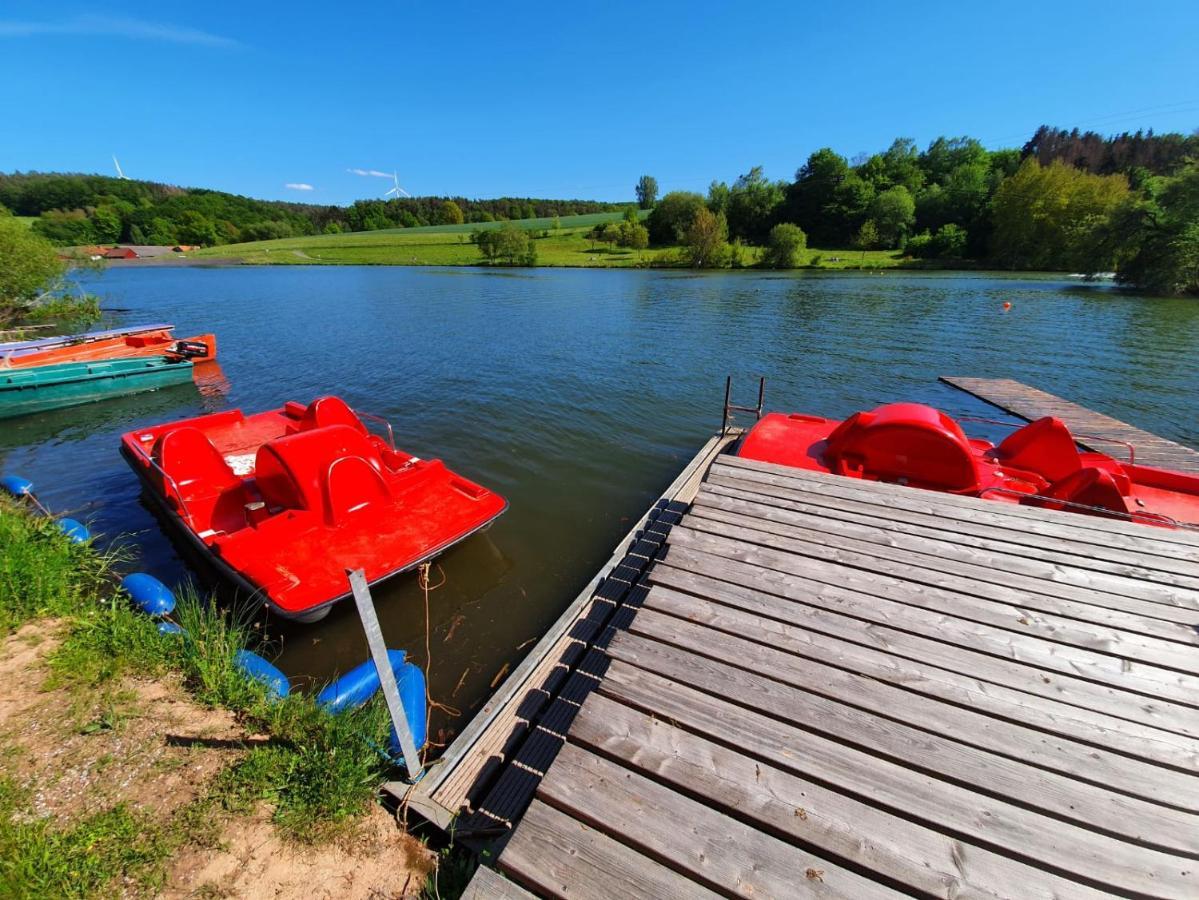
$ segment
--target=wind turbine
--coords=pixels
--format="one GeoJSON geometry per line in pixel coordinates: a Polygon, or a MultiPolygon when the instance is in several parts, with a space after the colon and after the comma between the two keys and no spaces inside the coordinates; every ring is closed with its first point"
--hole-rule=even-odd
{"type": "Polygon", "coordinates": [[[131,180],[123,172],[120,166],[119,162],[114,154],[112,157],[117,174],[118,178],[121,180],[131,180]]]}
{"type": "Polygon", "coordinates": [[[384,196],[389,196],[394,194],[397,199],[401,195],[408,197],[412,196],[408,192],[401,187],[398,181],[398,174],[393,171],[393,178],[394,186],[386,192],[384,196]]]}

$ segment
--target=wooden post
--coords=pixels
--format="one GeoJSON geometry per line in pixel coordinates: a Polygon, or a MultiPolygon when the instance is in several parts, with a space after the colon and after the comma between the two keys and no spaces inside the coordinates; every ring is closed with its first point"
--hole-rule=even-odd
{"type": "Polygon", "coordinates": [[[378,673],[383,694],[404,755],[404,759],[410,781],[415,782],[424,773],[413,736],[405,713],[369,589],[364,570],[346,570],[370,651],[378,673]]]}

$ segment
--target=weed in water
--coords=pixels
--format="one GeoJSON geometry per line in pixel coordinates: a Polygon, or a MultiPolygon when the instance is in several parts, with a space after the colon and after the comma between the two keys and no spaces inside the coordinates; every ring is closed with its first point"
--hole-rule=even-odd
{"type": "Polygon", "coordinates": [[[422,887],[419,900],[454,900],[462,896],[475,873],[479,865],[477,858],[466,850],[452,846],[439,851],[436,867],[422,887]]]}

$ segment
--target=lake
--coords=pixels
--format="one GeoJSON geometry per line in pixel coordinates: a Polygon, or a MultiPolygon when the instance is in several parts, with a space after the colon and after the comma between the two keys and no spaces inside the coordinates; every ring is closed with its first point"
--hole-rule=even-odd
{"type": "MultiPolygon", "coordinates": [[[[223,379],[0,423],[0,470],[29,476],[50,508],[90,521],[94,531],[132,543],[143,569],[174,585],[189,577],[189,568],[139,498],[139,483],[118,454],[119,434],[132,428],[230,407],[253,411],[336,392],[357,408],[390,418],[400,448],[434,458],[508,497],[511,508],[493,528],[441,557],[446,584],[429,595],[430,688],[435,699],[465,714],[437,718],[443,739],[463,724],[506,666],[514,665],[611,553],[614,545],[720,424],[725,375],[734,375],[736,401],[753,402],[758,374],[767,377],[767,408],[840,416],[900,398],[932,403],[953,414],[997,416],[995,409],[935,381],[939,373],[1016,378],[1192,446],[1199,444],[1199,302],[1151,299],[1060,278],[969,273],[801,273],[385,268],[245,268],[221,269],[113,269],[94,280],[114,323],[173,321],[179,336],[215,330],[223,379]]],[[[364,659],[367,650],[351,603],[312,627],[270,625],[280,652],[278,664],[296,679],[324,680],[364,659]]],[[[388,643],[425,661],[426,609],[414,576],[402,576],[374,591],[388,643]]]]}

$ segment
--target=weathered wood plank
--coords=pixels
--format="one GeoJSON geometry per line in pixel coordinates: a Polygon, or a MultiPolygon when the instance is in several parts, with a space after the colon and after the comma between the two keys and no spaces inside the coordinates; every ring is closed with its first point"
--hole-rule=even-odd
{"type": "Polygon", "coordinates": [[[906,577],[939,586],[952,586],[961,592],[1009,602],[1023,598],[1022,605],[1048,613],[1199,648],[1199,611],[1177,611],[1162,604],[1144,603],[1182,621],[1171,621],[1122,608],[1136,603],[1110,592],[1055,580],[1053,574],[1063,575],[1066,567],[1048,566],[1049,571],[1038,571],[1042,564],[961,545],[856,525],[847,527],[832,520],[796,521],[785,510],[764,510],[742,500],[701,494],[683,524],[788,551],[813,544],[848,550],[900,564],[906,577]],[[1003,592],[972,587],[979,582],[1000,587],[1003,592]],[[928,570],[938,575],[917,575],[912,570],[928,570]],[[701,520],[717,521],[721,526],[702,525],[701,520]],[[772,535],[775,539],[759,539],[762,534],[772,535]]]}
{"type": "MultiPolygon", "coordinates": [[[[954,663],[917,650],[901,656],[903,633],[867,636],[859,629],[829,629],[829,615],[820,610],[800,627],[742,610],[739,606],[661,586],[669,583],[693,591],[705,590],[697,575],[664,568],[658,571],[668,577],[653,588],[643,609],[659,611],[733,635],[746,636],[757,642],[858,673],[970,709],[974,709],[1132,757],[1199,774],[1199,746],[1193,740],[1046,697],[983,681],[970,659],[960,666],[961,672],[935,666],[933,662],[954,663]],[[829,635],[833,633],[850,634],[866,645],[829,635]]],[[[1027,681],[1043,684],[1040,678],[1032,674],[1027,681]]],[[[713,581],[715,595],[722,585],[713,581]]],[[[1012,664],[999,663],[1007,669],[1016,669],[1012,664]]]]}
{"type": "MultiPolygon", "coordinates": [[[[713,472],[704,484],[704,494],[727,496],[784,509],[929,537],[974,544],[985,548],[1118,577],[1121,583],[1138,586],[1132,596],[1170,605],[1180,605],[1178,587],[1187,588],[1182,598],[1191,598],[1199,588],[1199,575],[1186,575],[1143,564],[1146,555],[1123,551],[1091,552],[1091,545],[1064,538],[1045,537],[1023,531],[975,523],[964,519],[951,519],[935,513],[905,509],[894,503],[881,503],[852,497],[781,488],[713,472]]],[[[1199,609],[1198,602],[1188,608],[1199,609]]]]}
{"type": "Polygon", "coordinates": [[[415,790],[454,814],[472,797],[480,794],[527,735],[531,723],[546,706],[554,690],[544,690],[564,678],[594,632],[580,633],[580,625],[593,619],[602,626],[599,605],[608,601],[596,597],[606,574],[620,564],[657,512],[682,496],[688,503],[714,459],[739,435],[736,431],[710,438],[663,493],[662,498],[633,527],[618,545],[607,563],[583,589],[501,685],[485,705],[443,753],[439,765],[427,773],[415,790]]]}
{"type": "Polygon", "coordinates": [[[462,894],[460,900],[535,900],[535,896],[487,866],[480,866],[462,894]]]}
{"type": "Polygon", "coordinates": [[[1141,465],[1163,467],[1199,475],[1199,451],[1143,430],[1113,417],[1086,408],[1060,397],[1011,379],[982,378],[957,376],[940,376],[941,381],[1021,418],[1031,421],[1049,415],[1060,418],[1074,434],[1079,445],[1123,459],[1123,448],[1114,448],[1109,440],[1093,440],[1089,435],[1130,443],[1136,448],[1136,462],[1141,465]]]}
{"type": "Polygon", "coordinates": [[[765,616],[855,639],[872,642],[893,652],[976,677],[1146,725],[1192,740],[1199,737],[1199,716],[1192,707],[1125,693],[1127,678],[1090,679],[1090,671],[1073,661],[1063,660],[1035,639],[1026,639],[865,594],[676,546],[648,577],[652,582],[690,590],[765,616]],[[702,579],[697,588],[693,578],[702,579]]]}
{"type": "Polygon", "coordinates": [[[1138,692],[1190,705],[1199,705],[1199,678],[1184,671],[1175,671],[1173,666],[1194,668],[1196,655],[1176,644],[1076,622],[1007,603],[981,599],[923,583],[910,582],[887,573],[887,567],[872,563],[871,558],[834,548],[827,560],[798,555],[679,525],[671,531],[670,545],[702,550],[738,562],[859,591],[977,624],[976,632],[990,637],[1002,632],[1011,643],[1023,643],[1031,654],[1052,655],[1081,667],[1080,674],[1138,692]]]}
{"type": "Polygon", "coordinates": [[[1193,814],[1125,795],[927,732],[902,722],[881,717],[814,694],[637,635],[621,633],[607,650],[613,657],[716,696],[727,696],[750,709],[770,710],[774,717],[828,738],[983,793],[1001,797],[1084,827],[1100,830],[1121,840],[1140,841],[1164,852],[1199,856],[1199,829],[1193,814]]]}
{"type": "MultiPolygon", "coordinates": [[[[1119,793],[1186,810],[1199,811],[1199,777],[1136,760],[1063,736],[1051,735],[1006,718],[992,718],[981,705],[956,706],[936,696],[926,696],[909,687],[908,672],[891,672],[896,684],[836,668],[817,659],[790,653],[791,646],[778,641],[772,646],[738,637],[647,607],[641,610],[629,631],[651,643],[643,644],[624,634],[617,638],[619,648],[635,647],[650,657],[659,651],[654,642],[712,660],[867,713],[913,727],[947,739],[1119,793]]],[[[958,698],[969,705],[971,696],[958,698]]],[[[617,650],[611,651],[619,658],[626,658],[617,650]]]]}
{"type": "MultiPolygon", "coordinates": [[[[1173,559],[1199,560],[1199,533],[1190,530],[1161,528],[1062,511],[991,501],[879,482],[862,482],[833,475],[761,462],[732,455],[725,455],[715,461],[711,471],[737,472],[744,478],[785,487],[798,480],[810,486],[823,484],[837,490],[847,487],[868,491],[876,497],[896,498],[901,503],[923,499],[953,517],[968,517],[977,521],[1008,520],[1005,527],[1017,527],[1010,521],[1017,518],[1033,533],[1067,537],[1099,547],[1108,546],[1173,559]]],[[[1154,565],[1163,565],[1160,560],[1154,560],[1154,565]]]]}
{"type": "Polygon", "coordinates": [[[566,745],[538,790],[538,798],[638,849],[642,853],[725,895],[745,897],[805,897],[888,898],[896,896],[895,891],[861,876],[821,856],[773,837],[624,767],[572,745],[566,745]]]}
{"type": "MultiPolygon", "coordinates": [[[[1050,580],[1105,592],[1091,602],[1176,622],[1180,616],[1199,614],[1199,578],[1096,560],[1069,550],[1047,550],[995,538],[997,530],[960,521],[951,521],[814,494],[792,492],[798,499],[785,499],[753,490],[760,485],[719,477],[706,483],[691,511],[723,501],[739,501],[753,507],[754,514],[778,522],[810,526],[814,521],[832,527],[852,525],[864,533],[881,533],[885,540],[895,533],[986,552],[991,559],[1002,560],[1005,567],[1050,580]]],[[[1071,544],[1063,539],[1059,545],[1069,548],[1071,544]]]]}
{"type": "Polygon", "coordinates": [[[676,900],[681,897],[714,898],[719,896],[619,842],[543,803],[535,801],[528,810],[499,859],[500,870],[546,897],[580,900],[637,900],[652,898],[659,900],[676,900]]]}
{"type": "Polygon", "coordinates": [[[1192,862],[1054,818],[922,773],[733,704],[654,673],[614,660],[601,687],[602,694],[798,775],[811,778],[899,816],[985,846],[1110,889],[1163,897],[1193,897],[1199,889],[1199,876],[1192,862]]]}
{"type": "Polygon", "coordinates": [[[1022,524],[1039,537],[1059,537],[1088,545],[1089,552],[1097,552],[1105,548],[1120,548],[1129,553],[1155,557],[1143,564],[1187,573],[1178,566],[1177,559],[1193,559],[1199,552],[1199,532],[1192,528],[1168,528],[1104,517],[928,490],[886,482],[868,481],[750,459],[727,454],[714,461],[710,473],[756,481],[766,486],[811,491],[828,491],[837,497],[843,491],[852,491],[858,499],[873,498],[876,503],[890,503],[892,498],[901,503],[931,504],[949,518],[962,518],[992,524],[996,527],[1014,529],[1022,524]]]}
{"type": "Polygon", "coordinates": [[[610,758],[741,819],[773,836],[814,848],[850,862],[915,891],[950,900],[1002,896],[1051,900],[1102,896],[1096,890],[1001,855],[975,844],[968,844],[752,758],[597,694],[587,701],[571,732],[572,742],[610,758]]]}

